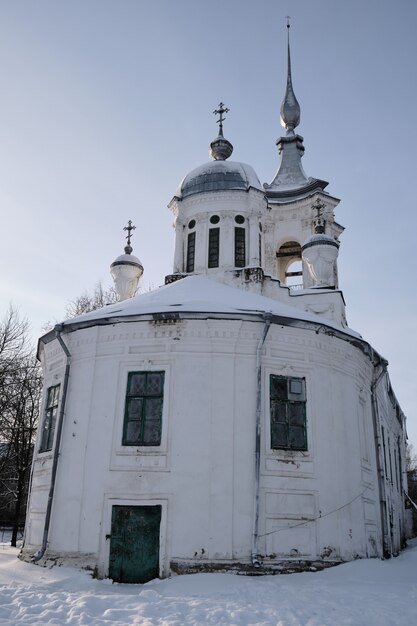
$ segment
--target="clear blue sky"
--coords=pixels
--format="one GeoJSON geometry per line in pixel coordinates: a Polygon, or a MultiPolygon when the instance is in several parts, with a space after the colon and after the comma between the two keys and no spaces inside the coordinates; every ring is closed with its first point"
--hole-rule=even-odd
{"type": "Polygon", "coordinates": [[[144,264],[143,288],[160,285],[172,268],[173,239],[172,216],[166,207],[183,175],[208,159],[207,146],[218,132],[212,111],[222,99],[230,109],[224,131],[235,147],[233,159],[251,163],[262,181],[270,182],[279,162],[274,140],[280,135],[279,110],[284,90],[286,66],[285,15],[292,16],[293,84],[302,112],[299,131],[305,139],[304,167],[308,175],[329,180],[329,192],[341,199],[336,218],[345,226],[339,260],[340,283],[347,303],[348,322],[388,359],[395,391],[408,417],[409,438],[417,445],[416,354],[416,191],[417,1],[403,0],[144,0],[0,0],[0,195],[2,222],[0,233],[0,309],[5,310],[11,300],[30,319],[35,337],[46,320],[62,319],[66,302],[100,281],[110,284],[109,265],[124,247],[122,228],[130,218],[136,225],[133,248],[144,264]]]}

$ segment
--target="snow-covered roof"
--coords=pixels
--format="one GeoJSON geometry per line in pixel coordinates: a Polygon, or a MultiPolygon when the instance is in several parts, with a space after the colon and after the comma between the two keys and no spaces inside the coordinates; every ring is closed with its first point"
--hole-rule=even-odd
{"type": "Polygon", "coordinates": [[[250,165],[244,163],[226,160],[219,160],[206,163],[198,167],[185,176],[179,185],[174,195],[180,198],[203,192],[230,190],[247,190],[251,187],[264,191],[259,179],[254,170],[250,165]]]}
{"type": "Polygon", "coordinates": [[[63,326],[97,321],[106,319],[175,312],[180,313],[243,314],[259,314],[270,313],[275,316],[318,324],[330,327],[355,337],[361,337],[355,331],[327,320],[320,316],[267,297],[249,292],[242,289],[229,286],[201,275],[191,275],[150,292],[144,293],[123,301],[65,321],[63,326]]]}

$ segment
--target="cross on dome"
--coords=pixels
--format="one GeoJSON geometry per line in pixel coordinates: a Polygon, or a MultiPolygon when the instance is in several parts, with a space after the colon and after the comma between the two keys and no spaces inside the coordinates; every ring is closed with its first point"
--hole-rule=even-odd
{"type": "Polygon", "coordinates": [[[316,212],[316,216],[314,220],[315,232],[317,234],[323,234],[325,231],[325,223],[322,219],[322,214],[323,216],[322,210],[327,206],[317,197],[316,201],[312,205],[312,209],[316,212]]]}
{"type": "Polygon", "coordinates": [[[223,102],[220,102],[218,106],[219,108],[213,111],[213,114],[218,115],[219,115],[219,119],[215,121],[219,124],[219,136],[223,136],[223,124],[224,118],[223,113],[227,113],[231,110],[229,108],[225,107],[223,102]]]}
{"type": "Polygon", "coordinates": [[[126,237],[127,241],[127,245],[125,248],[125,253],[130,255],[133,250],[131,243],[132,231],[136,229],[137,228],[133,225],[131,220],[128,221],[128,226],[124,227],[123,230],[128,232],[127,236],[126,237]]]}
{"type": "Polygon", "coordinates": [[[223,133],[223,122],[225,118],[224,114],[229,112],[229,108],[225,107],[224,103],[220,102],[217,109],[214,110],[212,114],[219,115],[219,119],[215,121],[219,124],[219,133],[216,139],[210,143],[210,147],[209,152],[213,159],[218,160],[225,160],[230,157],[233,151],[233,146],[228,140],[224,138],[223,133]]]}

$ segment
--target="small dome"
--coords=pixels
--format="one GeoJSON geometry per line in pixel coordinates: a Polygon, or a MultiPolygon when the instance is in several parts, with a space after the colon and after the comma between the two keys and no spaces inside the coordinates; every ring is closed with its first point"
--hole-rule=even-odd
{"type": "Polygon", "coordinates": [[[135,256],[131,254],[126,254],[126,253],[117,257],[113,263],[112,262],[111,267],[113,267],[119,265],[130,265],[142,268],[142,272],[143,270],[143,266],[140,260],[135,256]]]}
{"type": "Polygon", "coordinates": [[[246,191],[251,187],[264,191],[253,168],[245,163],[221,160],[217,160],[205,164],[191,171],[183,180],[180,184],[175,194],[176,197],[184,198],[197,193],[214,191],[237,190],[242,190],[246,191]]]}
{"type": "Polygon", "coordinates": [[[302,246],[302,251],[306,248],[311,246],[322,245],[328,245],[338,247],[339,249],[340,243],[333,238],[323,233],[317,233],[312,235],[306,239],[302,246]]]}

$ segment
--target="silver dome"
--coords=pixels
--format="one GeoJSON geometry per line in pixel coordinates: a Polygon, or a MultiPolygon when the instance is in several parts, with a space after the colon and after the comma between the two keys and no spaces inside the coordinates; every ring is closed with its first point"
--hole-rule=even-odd
{"type": "Polygon", "coordinates": [[[253,168],[249,165],[243,163],[223,160],[217,160],[205,164],[195,169],[188,174],[179,185],[175,195],[177,197],[184,198],[199,193],[216,191],[237,190],[241,190],[246,191],[252,187],[263,191],[261,184],[253,168]]]}

